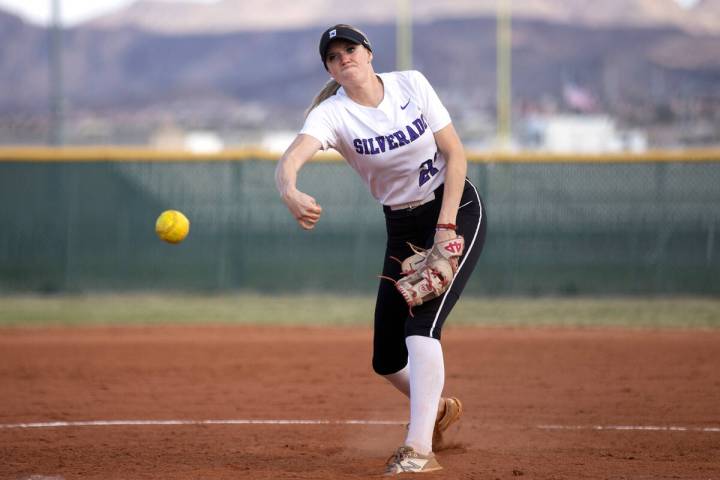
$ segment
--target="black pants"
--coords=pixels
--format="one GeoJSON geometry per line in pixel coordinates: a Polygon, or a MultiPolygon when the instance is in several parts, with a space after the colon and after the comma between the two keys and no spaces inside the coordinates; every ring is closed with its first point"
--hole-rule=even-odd
{"type": "MultiPolygon", "coordinates": [[[[408,306],[391,281],[380,280],[375,310],[373,368],[379,375],[393,374],[406,366],[408,355],[405,340],[406,336],[417,335],[440,339],[443,323],[459,298],[478,260],[484,245],[487,225],[485,212],[479,193],[470,181],[466,180],[457,216],[457,233],[465,238],[465,251],[460,259],[457,273],[450,287],[443,295],[413,309],[414,316],[410,316],[408,306]]],[[[388,238],[382,275],[399,280],[401,271],[399,263],[389,257],[404,259],[413,254],[407,242],[426,249],[432,245],[442,201],[443,186],[435,190],[435,199],[419,207],[394,211],[384,206],[388,238]]]]}

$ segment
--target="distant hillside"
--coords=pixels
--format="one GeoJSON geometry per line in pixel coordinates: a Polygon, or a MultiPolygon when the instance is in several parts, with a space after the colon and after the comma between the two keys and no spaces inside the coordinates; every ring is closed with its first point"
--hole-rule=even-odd
{"type": "MultiPolygon", "coordinates": [[[[127,28],[112,30],[82,27],[66,31],[63,38],[64,84],[68,112],[102,112],[107,118],[119,118],[120,113],[150,119],[172,118],[189,125],[219,124],[235,126],[243,122],[257,126],[297,128],[304,108],[327,78],[317,53],[317,28],[289,30],[170,35],[127,28]]],[[[699,101],[720,111],[720,35],[694,35],[672,28],[592,28],[516,18],[513,27],[513,99],[515,109],[562,108],[564,88],[569,84],[577,85],[594,98],[598,110],[640,123],[673,116],[669,106],[681,101],[699,101]]],[[[495,90],[495,22],[492,17],[442,20],[415,25],[414,64],[429,77],[457,121],[479,115],[494,116],[495,90]]],[[[0,14],[0,116],[47,112],[48,99],[47,32],[20,21],[17,17],[0,14]]],[[[375,68],[380,72],[394,69],[394,25],[368,25],[365,29],[375,45],[375,68]]]]}
{"type": "MultiPolygon", "coordinates": [[[[246,0],[222,0],[207,4],[140,0],[121,11],[92,21],[88,26],[111,29],[131,26],[157,32],[174,33],[227,32],[231,31],[291,29],[313,26],[324,26],[336,23],[380,24],[393,23],[397,2],[384,0],[365,0],[361,3],[344,0],[265,0],[261,2],[250,2],[246,0]]],[[[693,9],[682,9],[676,0],[606,0],[590,2],[586,0],[522,0],[512,2],[513,16],[518,19],[543,21],[578,26],[603,27],[641,26],[650,28],[673,27],[695,34],[720,33],[720,0],[703,0],[693,9]]],[[[498,0],[412,0],[413,17],[417,22],[424,23],[454,18],[489,17],[495,14],[498,0]]]]}

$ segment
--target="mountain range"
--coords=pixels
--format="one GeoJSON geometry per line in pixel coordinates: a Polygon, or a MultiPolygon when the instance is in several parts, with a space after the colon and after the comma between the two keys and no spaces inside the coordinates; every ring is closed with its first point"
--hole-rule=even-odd
{"type": "MultiPolygon", "coordinates": [[[[178,33],[221,32],[244,30],[270,30],[325,26],[337,23],[356,23],[364,25],[392,23],[398,7],[405,2],[416,22],[425,23],[451,18],[490,17],[495,16],[499,0],[403,0],[392,2],[385,0],[365,0],[361,3],[345,0],[265,0],[261,2],[251,2],[247,0],[219,0],[213,3],[165,2],[140,0],[117,12],[91,21],[88,25],[101,28],[114,28],[132,26],[157,32],[178,33]]],[[[683,8],[679,0],[606,0],[590,2],[586,0],[504,0],[511,8],[513,17],[522,20],[539,20],[548,22],[590,27],[674,27],[692,33],[720,33],[720,0],[701,0],[692,8],[683,8]]]]}
{"type": "MultiPolygon", "coordinates": [[[[137,129],[137,135],[164,121],[190,128],[234,129],[247,128],[299,128],[303,110],[328,77],[316,52],[321,26],[344,19],[337,2],[314,0],[301,3],[268,0],[261,11],[244,7],[248,2],[225,0],[206,5],[140,1],[117,13],[62,32],[62,87],[66,116],[78,118],[110,118],[111,128],[137,129]],[[218,12],[225,11],[226,24],[211,21],[218,12]],[[297,12],[299,27],[290,25],[287,19],[297,12]]],[[[610,114],[629,125],[667,124],[691,115],[717,119],[720,114],[720,0],[705,0],[692,10],[684,10],[671,0],[605,0],[588,9],[585,1],[522,0],[514,12],[512,38],[513,99],[516,116],[525,110],[569,108],[564,94],[569,84],[593,99],[593,109],[610,114]]],[[[460,126],[470,131],[483,122],[492,124],[495,108],[496,21],[493,15],[495,0],[452,1],[419,0],[413,3],[413,63],[428,76],[460,126]]],[[[34,141],[47,126],[49,97],[48,31],[0,10],[0,141],[34,141]]],[[[395,69],[395,36],[394,11],[383,15],[381,2],[367,0],[350,21],[365,29],[375,48],[375,69],[382,72],[395,69]]]]}

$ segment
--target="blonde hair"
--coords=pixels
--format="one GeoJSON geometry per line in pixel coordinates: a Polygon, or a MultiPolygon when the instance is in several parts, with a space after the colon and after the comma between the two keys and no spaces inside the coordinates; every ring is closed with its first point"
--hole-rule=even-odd
{"type": "MultiPolygon", "coordinates": [[[[340,86],[334,79],[330,79],[315,97],[304,113],[306,118],[310,112],[326,99],[336,94],[340,87],[340,86]]],[[[367,35],[356,27],[346,24],[338,24],[331,28],[347,28],[355,31],[361,34],[363,37],[367,38],[367,35]]]]}
{"type": "Polygon", "coordinates": [[[310,105],[305,112],[305,117],[307,117],[312,110],[325,100],[330,97],[336,94],[340,87],[339,83],[333,79],[330,79],[320,91],[314,98],[310,105]]]}

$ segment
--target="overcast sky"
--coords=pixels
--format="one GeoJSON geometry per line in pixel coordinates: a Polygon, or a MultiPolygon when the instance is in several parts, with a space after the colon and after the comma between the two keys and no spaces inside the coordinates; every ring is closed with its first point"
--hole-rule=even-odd
{"type": "MultiPolygon", "coordinates": [[[[96,16],[108,13],[132,3],[137,0],[60,0],[62,18],[64,25],[74,25],[96,16]]],[[[28,21],[40,24],[46,24],[50,21],[52,0],[0,0],[0,8],[4,9],[21,16],[28,21]]],[[[218,0],[183,0],[187,2],[202,3],[212,3],[218,0]]],[[[158,1],[174,1],[172,0],[154,0],[158,1]]]]}
{"type": "MultiPolygon", "coordinates": [[[[108,13],[132,3],[137,0],[60,0],[63,24],[71,26],[99,15],[108,13]]],[[[50,20],[52,0],[0,0],[0,8],[8,10],[21,16],[27,20],[40,24],[48,24],[50,20]]],[[[690,8],[696,5],[701,0],[674,0],[684,8],[690,8]]],[[[212,3],[219,0],[181,0],[186,2],[203,3],[212,3]]],[[[153,0],[157,1],[178,1],[176,0],[153,0]]]]}

